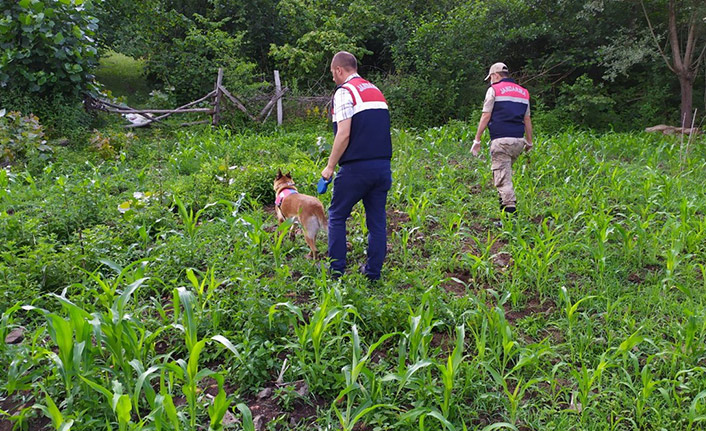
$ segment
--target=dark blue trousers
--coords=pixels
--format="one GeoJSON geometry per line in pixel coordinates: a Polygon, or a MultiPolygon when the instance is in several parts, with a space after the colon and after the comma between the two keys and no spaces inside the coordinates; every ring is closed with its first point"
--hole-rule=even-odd
{"type": "Polygon", "coordinates": [[[332,273],[345,273],[347,248],[346,231],[346,221],[350,215],[353,207],[356,203],[362,200],[365,210],[368,235],[367,263],[365,267],[365,273],[367,277],[374,280],[379,279],[382,266],[385,258],[387,245],[386,222],[386,205],[387,195],[392,183],[390,164],[390,160],[369,160],[363,161],[351,162],[341,166],[334,180],[333,196],[329,210],[329,256],[332,260],[331,265],[332,273]]]}

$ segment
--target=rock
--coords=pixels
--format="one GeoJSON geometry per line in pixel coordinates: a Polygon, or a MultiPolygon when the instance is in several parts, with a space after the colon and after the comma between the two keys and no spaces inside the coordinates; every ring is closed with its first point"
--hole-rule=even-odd
{"type": "Polygon", "coordinates": [[[5,341],[6,344],[17,344],[21,342],[24,338],[24,330],[21,328],[15,328],[6,336],[5,341]]]}
{"type": "Polygon", "coordinates": [[[269,398],[272,396],[273,390],[271,387],[267,387],[260,391],[257,395],[257,399],[260,400],[264,399],[265,398],[269,398]]]}
{"type": "Polygon", "coordinates": [[[258,415],[253,419],[253,423],[255,430],[260,431],[263,429],[264,425],[264,420],[263,415],[258,415]]]}
{"type": "Polygon", "coordinates": [[[307,383],[302,380],[300,381],[295,382],[296,393],[298,394],[302,397],[306,397],[309,393],[309,389],[307,383]]]}
{"type": "Polygon", "coordinates": [[[225,427],[236,423],[239,422],[235,416],[230,411],[226,411],[222,421],[222,425],[225,427]]]}

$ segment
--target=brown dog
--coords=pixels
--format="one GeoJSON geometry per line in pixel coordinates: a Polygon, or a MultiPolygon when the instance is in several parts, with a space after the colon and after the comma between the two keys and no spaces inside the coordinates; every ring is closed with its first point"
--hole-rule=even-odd
{"type": "Polygon", "coordinates": [[[322,203],[316,197],[298,193],[290,173],[283,175],[279,169],[273,185],[276,197],[275,208],[278,220],[280,224],[286,219],[292,218],[299,222],[305,235],[305,239],[312,252],[312,257],[317,260],[316,237],[319,230],[323,230],[328,233],[328,226],[327,221],[322,203]]]}

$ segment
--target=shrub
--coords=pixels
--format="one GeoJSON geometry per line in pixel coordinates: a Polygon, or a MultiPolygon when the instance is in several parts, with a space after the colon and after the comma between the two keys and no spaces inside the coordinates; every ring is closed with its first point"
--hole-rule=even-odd
{"type": "Polygon", "coordinates": [[[91,146],[91,149],[97,152],[102,159],[107,160],[116,159],[122,151],[126,149],[135,138],[134,134],[130,132],[125,133],[123,132],[110,130],[102,132],[95,129],[89,141],[91,146]]]}
{"type": "Polygon", "coordinates": [[[97,55],[96,43],[93,38],[98,22],[83,6],[84,0],[19,0],[6,7],[0,19],[0,87],[9,87],[36,93],[70,93],[77,94],[89,87],[92,81],[91,69],[95,66],[97,55]]]}
{"type": "Polygon", "coordinates": [[[4,109],[0,111],[0,164],[12,164],[19,161],[24,161],[31,158],[48,159],[51,155],[52,149],[47,145],[44,139],[44,132],[38,118],[35,115],[23,116],[20,112],[14,111],[7,113],[4,109]]]}
{"type": "Polygon", "coordinates": [[[83,107],[81,98],[77,96],[58,93],[50,94],[28,93],[16,89],[8,91],[0,91],[0,108],[34,114],[39,118],[49,139],[58,138],[68,138],[70,143],[85,143],[85,136],[95,122],[95,117],[87,112],[83,107]]]}
{"type": "Polygon", "coordinates": [[[244,44],[243,39],[244,33],[230,34],[220,29],[226,21],[214,23],[195,14],[195,21],[190,20],[172,10],[164,30],[167,34],[157,43],[158,47],[150,57],[146,66],[147,75],[173,88],[178,102],[185,102],[204,95],[212,89],[219,67],[224,69],[223,85],[241,95],[246,94],[262,86],[254,82],[256,64],[245,60],[241,53],[244,44]],[[173,38],[174,33],[182,33],[183,37],[173,38]]]}
{"type": "Polygon", "coordinates": [[[576,79],[573,84],[562,84],[560,88],[560,95],[557,101],[557,106],[562,108],[566,116],[571,123],[590,128],[595,128],[600,129],[610,125],[615,117],[613,109],[615,102],[607,93],[602,84],[596,84],[591,78],[584,74],[576,79]]]}

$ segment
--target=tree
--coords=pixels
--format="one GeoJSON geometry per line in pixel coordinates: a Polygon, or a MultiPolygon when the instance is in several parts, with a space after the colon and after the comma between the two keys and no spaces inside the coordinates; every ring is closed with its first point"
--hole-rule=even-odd
{"type": "Polygon", "coordinates": [[[671,61],[665,52],[651,19],[644,1],[641,0],[642,9],[654,42],[668,68],[678,77],[681,93],[681,119],[684,127],[689,127],[692,123],[692,110],[693,86],[701,63],[706,52],[706,11],[706,4],[701,0],[668,0],[666,5],[660,4],[667,7],[667,25],[668,42],[671,52],[671,61]]]}
{"type": "Polygon", "coordinates": [[[11,90],[26,91],[34,93],[48,93],[77,94],[91,85],[93,78],[91,71],[96,64],[97,54],[96,44],[93,38],[97,25],[97,20],[84,9],[84,0],[21,0],[13,3],[0,13],[0,87],[7,87],[11,90]]]}

